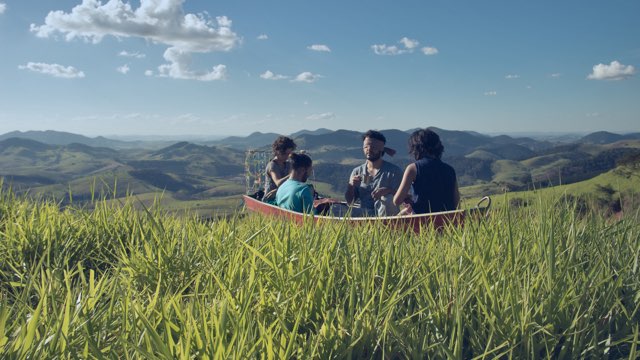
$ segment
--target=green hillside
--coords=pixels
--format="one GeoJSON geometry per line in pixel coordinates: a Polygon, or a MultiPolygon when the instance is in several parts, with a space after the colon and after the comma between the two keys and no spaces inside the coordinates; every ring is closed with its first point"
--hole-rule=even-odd
{"type": "Polygon", "coordinates": [[[501,159],[499,158],[501,157],[497,155],[490,152],[486,150],[477,150],[464,156],[466,157],[474,159],[487,160],[492,161],[501,159]]]}
{"type": "Polygon", "coordinates": [[[521,188],[531,182],[531,176],[529,171],[521,162],[510,160],[497,160],[492,166],[492,170],[494,174],[492,181],[506,188],[521,188]]]}
{"type": "MultiPolygon", "coordinates": [[[[514,205],[530,204],[535,201],[542,199],[552,202],[562,198],[579,199],[588,204],[606,211],[612,211],[611,207],[619,202],[621,210],[628,209],[633,210],[635,206],[640,205],[640,164],[621,166],[588,180],[570,184],[538,189],[533,189],[529,191],[512,191],[492,196],[495,206],[503,206],[506,201],[514,205]]],[[[479,200],[480,195],[475,195],[482,190],[480,186],[462,188],[461,192],[468,200],[465,204],[470,206],[479,200]]]]}
{"type": "MultiPolygon", "coordinates": [[[[227,212],[230,208],[227,198],[244,194],[245,154],[241,147],[271,139],[275,135],[256,133],[244,138],[237,137],[219,141],[216,146],[207,146],[181,141],[159,149],[145,148],[119,150],[76,143],[60,145],[47,144],[27,138],[7,138],[0,141],[0,177],[4,178],[4,188],[11,186],[14,191],[55,199],[65,204],[70,200],[81,202],[105,194],[120,197],[130,194],[154,197],[161,193],[172,203],[184,202],[179,208],[186,208],[195,201],[199,204],[206,200],[206,208],[212,210],[220,203],[227,212]]],[[[610,137],[616,142],[606,142],[602,134],[596,134],[597,143],[587,141],[555,146],[550,143],[527,138],[514,138],[502,135],[493,137],[470,132],[438,130],[446,144],[444,159],[456,169],[462,193],[467,198],[540,188],[582,181],[596,176],[612,169],[628,159],[640,156],[640,141],[632,137],[610,137]]],[[[323,183],[321,194],[342,198],[351,169],[364,161],[361,146],[361,133],[349,130],[302,132],[296,137],[300,149],[306,150],[314,160],[314,182],[323,183]]],[[[394,158],[386,155],[385,159],[403,168],[411,161],[403,150],[409,132],[389,129],[384,131],[388,136],[389,144],[396,147],[399,152],[394,158]]],[[[36,138],[43,134],[35,133],[28,135],[36,138]]],[[[62,136],[60,141],[73,138],[62,136]]]]}

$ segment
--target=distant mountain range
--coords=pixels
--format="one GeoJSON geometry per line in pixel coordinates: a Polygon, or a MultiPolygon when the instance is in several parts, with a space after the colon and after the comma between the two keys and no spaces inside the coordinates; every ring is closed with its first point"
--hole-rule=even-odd
{"type": "MultiPolygon", "coordinates": [[[[94,147],[106,147],[115,149],[150,148],[160,148],[168,146],[179,141],[159,140],[136,140],[126,141],[108,138],[103,136],[91,137],[65,132],[48,130],[46,131],[13,131],[0,135],[0,141],[12,138],[19,138],[32,140],[51,145],[68,145],[74,143],[82,144],[94,147]]],[[[466,152],[469,148],[473,148],[485,145],[490,146],[497,144],[516,144],[537,150],[550,147],[564,141],[541,140],[530,137],[514,137],[507,135],[491,136],[472,131],[457,131],[431,128],[441,136],[450,153],[457,154],[466,152]]],[[[349,142],[354,141],[359,142],[363,133],[350,130],[332,130],[324,128],[313,130],[301,130],[293,133],[283,135],[299,140],[299,144],[312,148],[317,147],[321,144],[332,146],[349,146],[349,142]]],[[[281,134],[255,132],[245,136],[232,136],[213,141],[193,140],[191,142],[204,145],[221,145],[241,149],[268,147],[281,134]]],[[[640,140],[640,132],[621,134],[613,133],[605,131],[598,131],[571,141],[573,143],[608,144],[624,140],[640,140]]],[[[397,147],[398,149],[406,147],[406,137],[416,129],[403,130],[388,129],[380,131],[387,137],[388,145],[397,147]]],[[[562,140],[566,137],[556,137],[562,140]]]]}
{"type": "MultiPolygon", "coordinates": [[[[464,156],[478,149],[495,152],[501,158],[522,158],[534,152],[552,147],[554,144],[547,141],[539,141],[525,137],[513,138],[507,135],[491,136],[465,131],[455,131],[431,128],[439,134],[444,144],[446,157],[457,156],[464,156]]],[[[298,145],[298,149],[303,149],[312,153],[317,160],[338,161],[353,158],[361,158],[362,132],[347,130],[340,130],[332,131],[325,129],[319,129],[315,131],[301,131],[290,135],[298,145]],[[336,153],[337,148],[340,152],[336,153]]],[[[227,146],[238,149],[268,149],[278,134],[256,132],[246,137],[231,137],[222,139],[212,143],[221,146],[227,146]]],[[[387,140],[387,146],[398,150],[398,158],[407,158],[407,143],[409,136],[413,129],[405,131],[394,129],[381,130],[387,140]]]]}
{"type": "Polygon", "coordinates": [[[25,131],[27,132],[15,131],[0,135],[0,141],[12,138],[28,139],[51,145],[67,145],[75,143],[96,147],[105,147],[117,149],[146,148],[155,148],[169,145],[174,142],[162,141],[126,141],[110,139],[102,136],[95,137],[91,137],[65,132],[49,130],[45,131],[25,131]]]}
{"type": "Polygon", "coordinates": [[[112,140],[99,136],[100,137],[91,138],[81,135],[70,133],[49,130],[47,131],[29,131],[25,132],[15,131],[0,135],[0,141],[11,138],[19,138],[28,139],[52,145],[67,145],[73,143],[88,145],[98,147],[119,147],[126,142],[116,140],[112,140]]]}
{"type": "MultiPolygon", "coordinates": [[[[102,137],[91,138],[75,134],[52,131],[10,132],[0,136],[0,176],[5,179],[3,186],[12,185],[14,189],[44,194],[71,190],[79,196],[88,196],[90,184],[100,177],[105,182],[118,179],[122,189],[140,192],[168,191],[185,200],[242,193],[245,149],[255,149],[270,152],[270,145],[279,134],[255,132],[245,137],[230,137],[205,143],[181,142],[163,143],[154,142],[113,140],[102,137]]],[[[640,133],[618,134],[603,131],[586,135],[574,142],[561,144],[527,137],[491,136],[469,131],[457,131],[433,128],[440,136],[445,146],[444,159],[456,169],[460,185],[466,188],[467,193],[483,193],[521,189],[578,181],[597,175],[627,161],[636,161],[640,154],[640,133]]],[[[318,129],[299,131],[290,135],[298,145],[298,149],[307,151],[314,160],[315,180],[333,185],[333,191],[338,194],[344,190],[346,178],[354,166],[363,162],[361,131],[318,129]]],[[[380,131],[387,137],[387,146],[397,149],[398,155],[386,159],[404,167],[411,161],[407,153],[407,140],[412,130],[385,129],[380,131]]]]}
{"type": "MultiPolygon", "coordinates": [[[[115,149],[104,147],[95,147],[78,143],[59,145],[47,144],[30,139],[13,137],[0,141],[0,176],[4,179],[3,186],[11,186],[15,191],[59,197],[65,191],[72,190],[75,198],[89,198],[93,184],[109,186],[120,183],[120,195],[124,195],[128,190],[137,193],[170,191],[178,194],[184,199],[198,199],[211,190],[214,184],[227,187],[241,177],[243,172],[244,152],[225,147],[211,147],[184,142],[180,142],[161,149],[115,149]]],[[[77,140],[77,137],[70,137],[56,136],[54,142],[63,138],[77,140]]],[[[243,187],[237,186],[235,193],[241,192],[243,187]]],[[[217,191],[226,195],[229,191],[217,191]]]]}
{"type": "Polygon", "coordinates": [[[620,141],[627,140],[636,140],[640,139],[640,133],[633,133],[621,135],[619,134],[603,131],[599,131],[586,135],[577,142],[585,143],[598,144],[609,144],[620,141]]]}

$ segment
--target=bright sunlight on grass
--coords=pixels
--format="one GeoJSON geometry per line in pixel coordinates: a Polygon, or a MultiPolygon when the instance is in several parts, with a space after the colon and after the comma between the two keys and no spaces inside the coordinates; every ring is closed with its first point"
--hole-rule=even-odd
{"type": "Polygon", "coordinates": [[[616,223],[594,214],[582,214],[570,203],[547,204],[541,199],[531,206],[512,210],[507,203],[493,210],[488,219],[468,222],[464,228],[399,233],[382,227],[353,228],[342,224],[306,224],[300,227],[283,221],[239,213],[234,217],[207,222],[194,218],[172,216],[160,209],[137,210],[132,202],[96,201],[93,212],[68,207],[61,211],[57,204],[20,199],[6,192],[0,195],[0,358],[180,358],[453,358],[637,358],[640,329],[640,230],[638,213],[628,214],[616,223]]]}

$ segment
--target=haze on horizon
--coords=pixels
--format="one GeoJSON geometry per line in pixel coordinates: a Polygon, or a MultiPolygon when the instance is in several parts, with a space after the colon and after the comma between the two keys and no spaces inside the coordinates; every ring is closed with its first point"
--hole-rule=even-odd
{"type": "Polygon", "coordinates": [[[385,1],[345,2],[258,1],[148,0],[63,0],[52,2],[29,0],[0,0],[0,42],[5,50],[0,61],[0,131],[57,130],[92,136],[102,135],[207,136],[247,135],[255,131],[284,133],[321,128],[354,130],[427,127],[500,134],[517,133],[584,133],[603,130],[620,133],[640,131],[640,87],[637,76],[640,59],[639,1],[614,2],[588,0],[517,2],[502,0],[493,2],[408,0],[399,5],[385,1]]]}

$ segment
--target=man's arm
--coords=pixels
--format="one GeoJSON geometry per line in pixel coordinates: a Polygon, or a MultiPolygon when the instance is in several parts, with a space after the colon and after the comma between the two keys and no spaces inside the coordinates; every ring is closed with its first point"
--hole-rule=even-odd
{"type": "Polygon", "coordinates": [[[361,182],[361,178],[359,174],[355,174],[355,169],[351,174],[345,195],[345,199],[347,203],[351,204],[352,203],[356,200],[357,196],[356,191],[356,187],[359,187],[361,182]]]}
{"type": "Polygon", "coordinates": [[[290,178],[290,174],[288,174],[280,178],[278,176],[276,172],[272,170],[269,173],[269,175],[276,185],[276,187],[280,187],[282,184],[283,183],[290,178]]]}
{"type": "Polygon", "coordinates": [[[386,196],[394,193],[396,189],[387,187],[380,187],[371,192],[371,195],[374,200],[379,200],[382,196],[386,196]]]}
{"type": "Polygon", "coordinates": [[[394,195],[399,188],[403,177],[403,171],[399,168],[394,167],[394,170],[390,172],[389,180],[387,182],[386,186],[380,187],[372,191],[371,195],[374,200],[378,200],[385,196],[394,195]]]}

